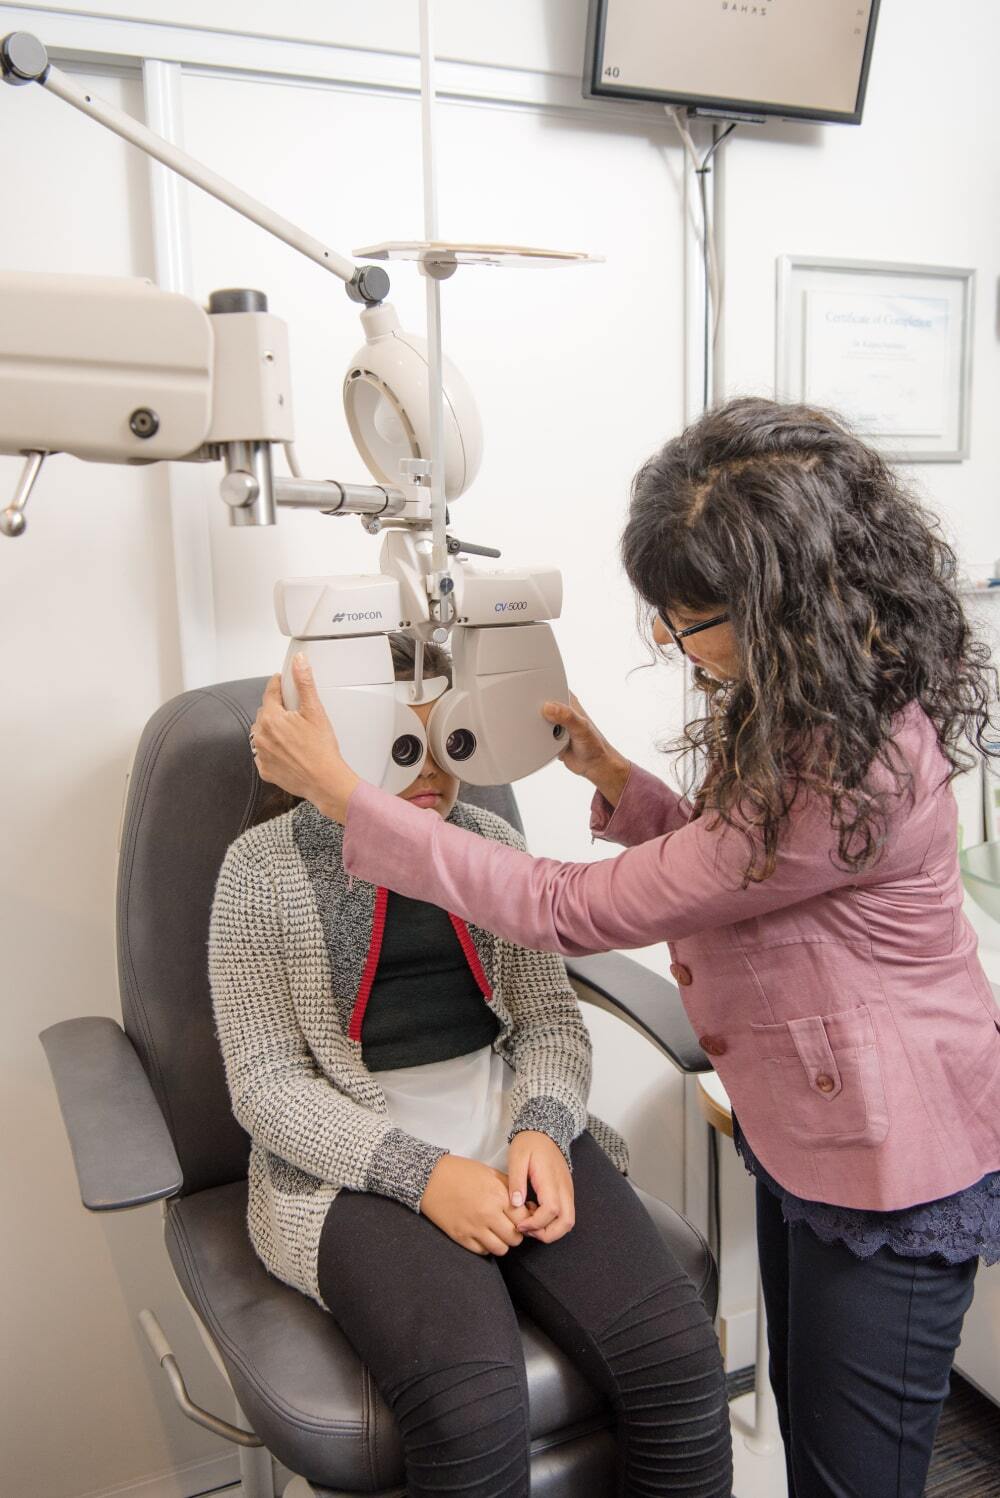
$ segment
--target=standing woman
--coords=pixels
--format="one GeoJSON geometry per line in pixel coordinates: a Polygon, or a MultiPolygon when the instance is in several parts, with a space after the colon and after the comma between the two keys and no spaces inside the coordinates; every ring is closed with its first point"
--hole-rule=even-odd
{"type": "Polygon", "coordinates": [[[975,937],[963,915],[952,777],[969,763],[966,740],[984,749],[994,675],[962,616],[952,552],[880,458],[827,414],[803,407],[743,399],[708,413],[650,460],[636,477],[622,546],[626,572],[650,613],[655,643],[677,646],[691,658],[707,712],[685,735],[704,767],[692,804],[614,751],[581,712],[550,704],[545,716],[570,728],[566,765],[595,784],[592,830],[627,850],[597,864],[561,863],[481,841],[360,782],[346,764],[305,672],[302,711],[286,713],[273,681],[254,729],[261,773],[346,824],[343,861],[352,874],[430,900],[526,946],[575,955],[666,940],[688,1014],[733,1101],[739,1149],[758,1182],[758,1240],[770,1335],[770,1369],[786,1451],[791,1498],[919,1498],[979,1258],[1000,1260],[1000,1011],[977,959],[975,937]]]}

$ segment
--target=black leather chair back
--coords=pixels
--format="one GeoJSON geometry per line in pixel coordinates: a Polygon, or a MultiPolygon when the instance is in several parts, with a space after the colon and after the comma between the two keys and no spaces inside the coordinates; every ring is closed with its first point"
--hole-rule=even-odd
{"type": "MultiPolygon", "coordinates": [[[[259,780],[249,748],[248,734],[267,678],[253,678],[190,691],[170,700],[149,720],[136,752],[123,817],[117,891],[117,941],[121,1003],[125,1029],[139,1054],[169,1126],[184,1176],[183,1195],[239,1179],[246,1173],[249,1141],[232,1115],[213,1020],[207,970],[207,942],[210,910],[219,868],[229,844],[260,816],[271,790],[259,780]]],[[[462,786],[462,799],[496,811],[520,829],[520,820],[510,786],[483,789],[462,786]]]]}

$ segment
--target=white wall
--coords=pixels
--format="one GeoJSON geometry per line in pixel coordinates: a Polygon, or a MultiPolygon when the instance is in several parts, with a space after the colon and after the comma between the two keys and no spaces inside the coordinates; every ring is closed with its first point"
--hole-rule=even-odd
{"type": "Polygon", "coordinates": [[[982,58],[1000,45],[1000,18],[995,7],[966,4],[949,9],[945,25],[934,26],[932,5],[894,3],[883,4],[870,78],[864,126],[860,130],[772,127],[739,131],[728,147],[726,219],[730,252],[728,262],[727,372],[732,393],[769,387],[774,381],[774,264],[782,253],[971,267],[977,271],[972,412],[972,457],[966,464],[922,464],[908,472],[948,524],[967,560],[1000,553],[995,481],[1000,463],[1000,429],[995,419],[1000,386],[996,333],[998,268],[1000,264],[1000,182],[995,147],[1000,130],[1000,103],[995,89],[976,85],[982,58]]]}
{"type": "MultiPolygon", "coordinates": [[[[6,992],[2,1087],[5,1212],[3,1247],[5,1376],[0,1411],[0,1493],[63,1498],[194,1459],[218,1448],[167,1408],[152,1359],[139,1348],[134,1317],[138,1305],[174,1301],[154,1208],[116,1221],[84,1214],[37,1032],[77,1013],[119,1014],[112,931],[115,840],[125,771],[138,729],[159,703],[178,689],[177,630],[162,472],[100,468],[55,457],[38,483],[25,539],[0,551],[0,677],[4,684],[0,746],[4,849],[0,923],[6,992]]],[[[131,275],[151,272],[146,168],[113,137],[79,124],[71,112],[40,91],[3,89],[0,170],[21,205],[5,215],[0,260],[5,267],[131,275]]],[[[85,81],[132,114],[143,112],[136,76],[87,75],[85,81]]],[[[204,1396],[220,1392],[185,1320],[174,1320],[204,1396]]],[[[0,485],[10,493],[19,464],[2,459],[0,485]]]]}
{"type": "MultiPolygon", "coordinates": [[[[6,1240],[9,1323],[2,1493],[78,1498],[178,1467],[189,1471],[142,1489],[146,1498],[183,1498],[232,1470],[220,1444],[176,1415],[134,1328],[137,1308],[154,1304],[183,1356],[195,1395],[221,1408],[221,1390],[168,1280],[155,1210],[98,1220],[79,1209],[62,1128],[35,1034],[54,1019],[117,1009],[112,942],[114,836],[126,757],[149,712],[182,686],[166,474],[87,467],[59,458],[42,478],[23,542],[0,542],[5,847],[2,939],[14,994],[2,1057],[13,1218],[6,1240]]],[[[642,658],[614,551],[630,472],[683,419],[685,298],[679,152],[656,110],[583,105],[578,92],[584,9],[573,0],[440,1],[442,231],[601,251],[607,266],[558,273],[464,272],[444,287],[445,345],[470,378],[482,407],[487,446],[481,481],[455,512],[460,535],[501,545],[508,560],[556,558],[565,570],[567,602],[559,636],[579,695],[626,752],[654,767],[653,737],[677,721],[680,683],[666,672],[627,674],[642,658]]],[[[976,265],[979,275],[971,461],[921,470],[920,477],[968,556],[995,555],[998,371],[992,320],[997,267],[997,106],[992,82],[1000,21],[989,0],[971,0],[944,21],[931,0],[885,1],[864,129],[741,131],[727,149],[728,370],[731,390],[770,390],[773,374],[775,256],[810,253],[976,265]]],[[[140,59],[179,60],[186,146],[340,248],[420,232],[414,4],[246,0],[111,0],[63,9],[0,5],[0,29],[26,26],[88,65],[98,92],[141,114],[140,59]]],[[[37,90],[0,90],[0,160],[8,205],[0,246],[3,266],[152,274],[151,219],[145,168],[126,148],[37,90]]],[[[339,411],[341,369],[361,338],[339,284],[189,189],[190,250],[197,295],[220,285],[260,285],[290,326],[299,446],[309,472],[350,477],[359,473],[339,411]]],[[[284,514],[276,531],[229,530],[208,469],[183,476],[207,506],[212,611],[200,625],[220,678],[273,670],[283,648],[270,621],[270,586],[278,573],[371,566],[374,549],[354,522],[284,514]]],[[[679,1080],[639,1040],[599,1015],[595,1107],[628,1129],[640,1178],[679,1203],[684,1119],[679,1080]]],[[[556,766],[519,789],[532,844],[539,852],[589,859],[582,788],[556,766]]],[[[749,1183],[727,1170],[724,1211],[735,1242],[723,1295],[734,1316],[752,1301],[746,1231],[749,1183]]],[[[392,283],[404,321],[422,322],[422,290],[411,267],[397,268],[392,283]]],[[[12,486],[16,464],[0,459],[0,483],[12,486]]]]}

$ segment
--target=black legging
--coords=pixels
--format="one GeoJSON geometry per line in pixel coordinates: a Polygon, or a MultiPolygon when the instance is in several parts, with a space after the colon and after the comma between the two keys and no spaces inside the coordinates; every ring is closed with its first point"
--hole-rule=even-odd
{"type": "Polygon", "coordinates": [[[588,1133],[572,1146],[577,1225],[566,1237],[548,1246],[528,1239],[503,1258],[480,1257],[460,1247],[426,1219],[381,1196],[343,1191],[328,1211],[319,1249],[319,1286],[325,1302],[380,1388],[402,1431],[408,1498],[526,1498],[530,1488],[526,1376],[514,1305],[524,1310],[606,1396],[615,1414],[618,1454],[617,1493],[632,1498],[731,1498],[731,1451],[724,1374],[712,1324],[691,1283],[670,1254],[636,1195],[588,1133]]]}
{"type": "Polygon", "coordinates": [[[770,1372],[786,1454],[789,1498],[919,1498],[923,1493],[935,1434],[965,1313],[972,1298],[978,1260],[952,1265],[935,1256],[908,1259],[885,1247],[863,1260],[839,1242],[823,1243],[805,1223],[785,1224],[778,1199],[762,1182],[757,1185],[757,1236],[770,1349],[770,1372]]]}

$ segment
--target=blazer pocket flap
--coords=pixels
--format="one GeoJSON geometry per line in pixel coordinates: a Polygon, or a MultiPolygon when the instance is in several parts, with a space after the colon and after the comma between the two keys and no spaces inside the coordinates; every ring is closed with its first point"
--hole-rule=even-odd
{"type": "Polygon", "coordinates": [[[788,1022],[788,1030],[811,1089],[821,1096],[833,1100],[842,1090],[842,1080],[822,1016],[810,1016],[788,1022]]]}
{"type": "Polygon", "coordinates": [[[862,1005],[852,1009],[821,1016],[809,1016],[778,1024],[752,1024],[751,1028],[760,1055],[766,1060],[799,1060],[813,1094],[832,1100],[841,1094],[843,1081],[837,1057],[845,1051],[875,1050],[876,1042],[874,1027],[868,1006],[862,1005]]]}
{"type": "Polygon", "coordinates": [[[880,1145],[888,1133],[889,1119],[874,1024],[867,1005],[826,1015],[803,1017],[776,1024],[750,1026],[777,1117],[791,1141],[803,1148],[880,1145]]]}

